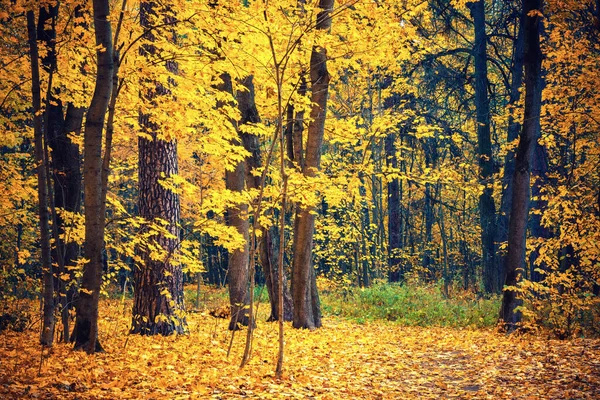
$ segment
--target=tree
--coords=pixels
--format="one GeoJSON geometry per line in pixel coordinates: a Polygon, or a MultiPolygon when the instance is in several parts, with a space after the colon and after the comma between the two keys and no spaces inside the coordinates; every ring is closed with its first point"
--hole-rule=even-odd
{"type": "MultiPolygon", "coordinates": [[[[138,121],[142,131],[138,139],[138,181],[139,185],[138,202],[138,212],[149,225],[144,228],[143,234],[149,242],[141,251],[141,263],[134,268],[134,300],[131,332],[146,335],[184,333],[187,328],[184,316],[183,295],[183,275],[181,265],[173,261],[174,255],[178,250],[180,240],[179,235],[180,204],[179,195],[163,185],[162,181],[178,174],[177,141],[164,133],[166,127],[158,125],[148,113],[141,113],[138,121]]],[[[142,46],[142,52],[148,63],[155,62],[154,57],[161,57],[153,43],[155,35],[152,31],[152,23],[158,15],[156,3],[142,1],[140,9],[140,24],[146,31],[145,38],[148,42],[142,46]]],[[[145,83],[147,88],[142,100],[151,105],[156,103],[158,97],[167,95],[170,91],[163,83],[151,81],[145,83]]],[[[166,66],[169,73],[174,75],[177,71],[177,64],[173,61],[167,61],[166,66]]],[[[169,10],[163,9],[162,14],[168,14],[169,10]]]]}
{"type": "MultiPolygon", "coordinates": [[[[315,217],[312,208],[300,208],[296,215],[294,232],[292,278],[293,318],[293,327],[298,328],[304,328],[313,329],[321,326],[321,317],[320,302],[317,291],[315,272],[312,265],[312,252],[315,217]]],[[[330,77],[327,68],[327,50],[322,47],[314,46],[311,53],[310,64],[311,100],[313,104],[310,114],[311,119],[308,125],[306,149],[302,171],[306,176],[315,177],[320,166],[321,155],[327,107],[327,101],[330,77]]],[[[331,28],[331,13],[333,9],[334,0],[319,0],[319,6],[322,10],[317,14],[316,30],[327,31],[331,28]]]]}
{"type": "MultiPolygon", "coordinates": [[[[389,256],[388,260],[389,274],[388,278],[390,282],[402,282],[404,279],[404,267],[400,264],[401,260],[398,254],[401,248],[402,231],[401,198],[401,187],[399,178],[393,178],[387,184],[388,197],[387,201],[388,213],[388,246],[389,256]]],[[[398,168],[398,162],[396,157],[397,149],[395,144],[396,136],[393,132],[386,136],[385,143],[385,148],[386,162],[389,167],[396,169],[398,168]]]]}
{"type": "Polygon", "coordinates": [[[103,350],[97,339],[98,333],[98,307],[102,274],[102,259],[104,243],[106,200],[103,196],[102,183],[102,149],[104,122],[111,94],[114,66],[109,2],[105,0],[93,0],[93,14],[96,49],[96,63],[97,67],[95,87],[90,106],[87,112],[84,133],[84,160],[83,171],[84,181],[85,237],[84,252],[87,262],[84,267],[76,313],[76,320],[73,335],[76,349],[84,349],[89,353],[103,350]]]}
{"type": "MultiPolygon", "coordinates": [[[[62,100],[57,96],[61,89],[52,87],[55,75],[58,71],[56,48],[56,24],[59,12],[59,4],[39,8],[38,36],[46,48],[46,55],[42,59],[42,65],[48,76],[48,84],[44,114],[46,141],[51,150],[52,184],[48,183],[49,192],[53,197],[51,206],[54,246],[52,250],[53,263],[58,266],[58,279],[55,278],[55,284],[60,301],[63,326],[63,340],[69,343],[69,310],[74,306],[75,277],[72,271],[78,257],[79,247],[70,237],[63,211],[70,213],[79,212],[81,204],[81,179],[79,145],[69,138],[70,134],[80,135],[84,111],[84,107],[77,107],[72,102],[68,103],[64,113],[62,100]]],[[[75,7],[75,15],[81,17],[82,12],[81,7],[75,7]]]]}
{"type": "Polygon", "coordinates": [[[490,121],[490,103],[488,95],[487,48],[487,42],[485,14],[485,0],[480,0],[475,2],[469,3],[475,32],[475,42],[473,51],[475,70],[475,97],[478,151],[478,159],[480,170],[480,181],[483,186],[483,191],[479,198],[479,207],[481,231],[483,277],[485,290],[489,293],[499,292],[497,273],[494,262],[495,247],[494,243],[495,231],[495,208],[493,196],[493,158],[491,144],[490,121]]]}
{"type": "MultiPolygon", "coordinates": [[[[499,246],[507,241],[510,210],[511,210],[513,185],[512,184],[515,167],[515,150],[509,150],[506,155],[504,161],[504,173],[502,181],[502,190],[500,206],[497,218],[496,229],[496,236],[495,240],[497,250],[494,259],[496,271],[500,272],[500,281],[499,286],[502,287],[504,283],[505,254],[499,251],[499,246]]],[[[514,42],[513,51],[514,55],[511,70],[511,82],[508,107],[515,108],[520,99],[523,76],[524,48],[523,20],[521,16],[517,25],[518,32],[514,42]]],[[[520,122],[512,114],[508,120],[507,139],[507,143],[511,143],[518,139],[521,126],[520,122]]]]}
{"type": "Polygon", "coordinates": [[[506,260],[505,288],[500,313],[500,319],[508,331],[514,331],[521,319],[521,314],[517,309],[520,302],[516,295],[515,286],[519,280],[519,276],[525,265],[526,241],[526,235],[530,195],[530,179],[532,168],[533,153],[540,133],[540,122],[542,87],[541,71],[542,55],[540,44],[540,31],[542,27],[542,4],[540,0],[523,0],[524,38],[525,96],[524,117],[516,155],[511,211],[509,222],[508,249],[506,260]]]}
{"type": "Polygon", "coordinates": [[[37,167],[38,207],[40,232],[41,262],[43,281],[43,321],[40,339],[43,346],[52,346],[53,342],[55,322],[54,313],[54,282],[51,258],[50,237],[48,205],[48,194],[46,160],[44,145],[41,110],[41,94],[39,70],[39,61],[34,12],[30,10],[26,13],[32,81],[32,96],[35,151],[35,159],[37,167]]]}

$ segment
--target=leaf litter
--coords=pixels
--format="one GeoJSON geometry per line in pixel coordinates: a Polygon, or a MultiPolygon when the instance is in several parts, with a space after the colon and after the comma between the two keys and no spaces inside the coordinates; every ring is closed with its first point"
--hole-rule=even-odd
{"type": "Polygon", "coordinates": [[[277,353],[277,323],[259,322],[255,334],[251,363],[243,369],[239,369],[245,335],[237,333],[229,359],[226,354],[230,339],[226,320],[213,318],[206,312],[188,315],[189,335],[147,337],[128,334],[130,317],[118,303],[106,301],[101,306],[100,339],[107,352],[91,356],[60,343],[42,353],[36,330],[21,332],[3,331],[0,335],[0,399],[155,399],[304,398],[327,399],[461,398],[482,399],[600,399],[600,339],[553,340],[537,336],[507,336],[494,330],[408,327],[382,321],[360,324],[337,318],[325,318],[323,328],[314,331],[296,330],[286,323],[284,373],[280,381],[274,375],[277,353]]]}

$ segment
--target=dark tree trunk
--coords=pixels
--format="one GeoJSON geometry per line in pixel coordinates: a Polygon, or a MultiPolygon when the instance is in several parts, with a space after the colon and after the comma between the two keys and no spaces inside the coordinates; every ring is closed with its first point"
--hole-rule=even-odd
{"type": "MultiPolygon", "coordinates": [[[[321,326],[321,316],[320,303],[316,287],[316,278],[314,269],[312,265],[312,256],[313,238],[315,217],[312,208],[300,208],[296,214],[293,247],[294,251],[292,271],[293,323],[294,328],[304,328],[313,329],[321,326]]],[[[307,140],[303,172],[306,176],[315,176],[317,171],[320,167],[321,149],[323,140],[329,83],[330,78],[326,64],[327,56],[325,48],[313,47],[310,60],[311,98],[313,106],[310,114],[311,120],[308,126],[307,140]]],[[[322,10],[317,16],[316,29],[326,31],[331,28],[331,13],[333,6],[334,0],[319,0],[319,6],[322,10]]]]}
{"type": "Polygon", "coordinates": [[[41,344],[45,346],[52,346],[53,342],[55,325],[54,310],[54,284],[51,257],[47,183],[45,154],[43,140],[42,118],[40,114],[41,106],[41,95],[37,38],[35,27],[34,11],[27,11],[27,22],[32,84],[32,96],[34,131],[35,157],[37,168],[38,202],[38,206],[40,233],[41,261],[43,281],[43,310],[42,331],[40,337],[41,344]]]}
{"type": "MultiPolygon", "coordinates": [[[[142,263],[134,268],[134,301],[131,333],[146,335],[184,333],[187,329],[183,299],[183,275],[181,265],[172,261],[179,245],[179,234],[180,204],[179,195],[161,185],[160,181],[178,173],[177,144],[175,140],[163,140],[157,133],[163,128],[154,123],[151,116],[143,114],[140,117],[140,126],[146,134],[138,138],[139,159],[138,182],[139,188],[138,209],[140,216],[150,223],[161,224],[164,220],[166,232],[146,239],[163,251],[159,259],[152,257],[149,248],[141,249],[142,263]]],[[[143,2],[140,6],[140,23],[143,28],[149,28],[149,17],[157,14],[156,4],[152,2],[143,2]]],[[[154,88],[148,90],[144,97],[145,101],[152,102],[156,97],[167,95],[170,90],[157,82],[145,82],[154,88]]],[[[155,39],[153,35],[147,34],[145,39],[149,42],[143,45],[142,52],[147,57],[155,56],[156,49],[152,43],[155,39]]],[[[177,64],[167,62],[167,73],[177,74],[177,64]]]]}
{"type": "Polygon", "coordinates": [[[485,291],[489,293],[500,292],[498,272],[495,267],[494,260],[495,248],[494,244],[495,216],[495,206],[493,198],[493,157],[491,145],[490,122],[490,111],[488,91],[487,60],[487,53],[486,49],[487,37],[485,30],[485,4],[484,0],[468,3],[473,18],[475,33],[474,57],[475,69],[475,97],[479,163],[480,171],[480,183],[485,187],[479,199],[479,207],[482,247],[482,263],[484,286],[485,291]]]}
{"type": "MultiPolygon", "coordinates": [[[[513,191],[511,212],[509,222],[508,251],[506,259],[506,271],[505,286],[515,286],[519,280],[519,274],[525,266],[526,240],[526,234],[530,195],[530,178],[533,154],[540,131],[540,121],[542,86],[541,75],[542,54],[540,44],[541,17],[537,15],[537,11],[542,12],[541,0],[523,0],[523,11],[525,43],[525,107],[523,124],[516,156],[515,172],[513,178],[513,191]]],[[[505,290],[503,295],[500,318],[508,331],[515,331],[522,315],[515,309],[520,303],[514,290],[505,290]]]]}
{"type": "MultiPolygon", "coordinates": [[[[544,239],[549,239],[552,235],[548,228],[544,227],[542,224],[543,213],[547,205],[547,201],[543,199],[544,189],[547,183],[548,159],[546,149],[536,141],[532,163],[531,177],[533,181],[531,185],[531,194],[533,199],[531,202],[531,209],[535,211],[529,215],[529,230],[531,238],[544,239]]],[[[547,271],[547,266],[544,262],[536,266],[539,255],[539,248],[535,248],[530,254],[529,259],[528,279],[535,282],[541,281],[544,275],[538,270],[547,271]]]]}
{"type": "Polygon", "coordinates": [[[85,264],[77,306],[75,327],[74,332],[75,348],[80,349],[85,348],[90,354],[101,349],[98,339],[98,308],[100,288],[102,276],[102,255],[104,244],[105,216],[105,199],[102,195],[102,145],[104,122],[111,93],[113,74],[113,48],[111,26],[108,18],[110,13],[108,0],[93,0],[93,16],[95,23],[95,35],[97,50],[97,67],[95,88],[91,103],[87,113],[84,136],[84,195],[85,217],[85,236],[84,255],[89,261],[85,264]]]}
{"type": "MultiPolygon", "coordinates": [[[[400,196],[400,184],[398,178],[394,178],[387,183],[388,197],[388,250],[389,254],[388,261],[389,274],[388,277],[390,282],[400,282],[404,280],[404,271],[399,254],[401,247],[401,240],[402,226],[400,196]]],[[[398,166],[395,143],[396,135],[390,132],[385,139],[385,147],[386,163],[388,167],[396,170],[398,166]]]]}
{"type": "MultiPolygon", "coordinates": [[[[47,96],[44,116],[45,120],[47,145],[53,150],[51,160],[54,191],[52,213],[54,240],[52,252],[53,263],[58,266],[58,273],[55,279],[55,285],[60,299],[64,338],[65,343],[69,341],[69,311],[73,306],[75,290],[73,268],[79,253],[79,246],[73,241],[69,240],[69,231],[65,229],[65,220],[56,210],[60,209],[70,212],[79,212],[81,195],[81,180],[79,146],[71,141],[68,135],[74,133],[80,136],[84,109],[68,103],[66,115],[63,115],[63,105],[60,99],[53,96],[54,88],[49,87],[47,96]],[[69,277],[66,282],[64,275],[69,277]]],[[[43,68],[50,74],[49,86],[52,82],[52,75],[57,72],[56,53],[56,20],[58,16],[59,7],[58,2],[55,6],[41,7],[39,13],[39,20],[37,28],[38,36],[44,43],[46,48],[46,55],[42,61],[43,68]]]]}
{"type": "MultiPolygon", "coordinates": [[[[506,155],[504,163],[504,173],[502,184],[501,204],[499,213],[497,218],[495,243],[498,250],[500,244],[505,243],[508,239],[508,232],[509,218],[512,202],[512,192],[513,190],[512,181],[515,169],[515,151],[509,150],[506,155]]],[[[509,102],[509,106],[515,106],[519,101],[521,95],[520,90],[523,79],[524,46],[523,21],[520,17],[518,32],[514,47],[514,59],[512,67],[512,73],[509,102]]],[[[499,282],[498,287],[502,288],[504,281],[504,277],[505,273],[504,269],[506,256],[504,252],[496,251],[494,261],[496,265],[495,269],[499,272],[499,282]]],[[[509,120],[507,142],[512,142],[518,138],[521,124],[510,115],[509,120]]]]}
{"type": "MultiPolygon", "coordinates": [[[[138,142],[139,150],[139,194],[138,207],[140,215],[147,221],[153,222],[159,219],[167,222],[168,235],[161,233],[148,239],[165,253],[158,259],[153,259],[148,248],[141,251],[142,263],[134,269],[134,294],[133,317],[131,332],[145,335],[181,333],[186,332],[183,301],[183,277],[181,265],[170,262],[179,244],[179,231],[177,226],[180,215],[179,196],[161,185],[160,180],[178,173],[177,158],[177,147],[175,141],[164,141],[157,138],[155,132],[146,132],[153,136],[153,141],[140,137],[138,142]]],[[[143,126],[148,126],[147,121],[143,126]]]]}
{"type": "MultiPolygon", "coordinates": [[[[435,275],[434,267],[432,265],[432,249],[434,217],[434,208],[433,204],[434,200],[434,191],[432,183],[425,183],[424,204],[423,210],[425,226],[425,233],[423,243],[423,256],[422,265],[423,269],[427,274],[427,279],[434,279],[435,275]]],[[[423,145],[425,156],[425,163],[427,168],[436,169],[438,165],[439,154],[436,140],[432,138],[424,140],[423,145]]]]}

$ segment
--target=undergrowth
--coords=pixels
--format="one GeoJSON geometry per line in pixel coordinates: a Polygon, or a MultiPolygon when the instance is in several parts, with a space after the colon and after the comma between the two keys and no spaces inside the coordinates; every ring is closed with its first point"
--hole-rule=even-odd
{"type": "Polygon", "coordinates": [[[400,285],[381,283],[367,288],[350,288],[339,290],[322,290],[321,295],[322,308],[325,314],[346,318],[362,323],[369,321],[384,320],[393,321],[401,325],[414,326],[470,327],[479,328],[496,326],[500,301],[499,296],[488,299],[479,298],[468,292],[451,294],[447,299],[443,294],[439,286],[432,286],[400,285]]]}

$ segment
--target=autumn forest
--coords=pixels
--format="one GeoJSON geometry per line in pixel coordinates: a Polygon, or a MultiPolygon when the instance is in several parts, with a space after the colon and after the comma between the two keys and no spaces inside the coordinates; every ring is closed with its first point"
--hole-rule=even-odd
{"type": "Polygon", "coordinates": [[[53,399],[352,398],[597,398],[600,389],[600,0],[208,0],[0,0],[0,397],[53,399]]]}

